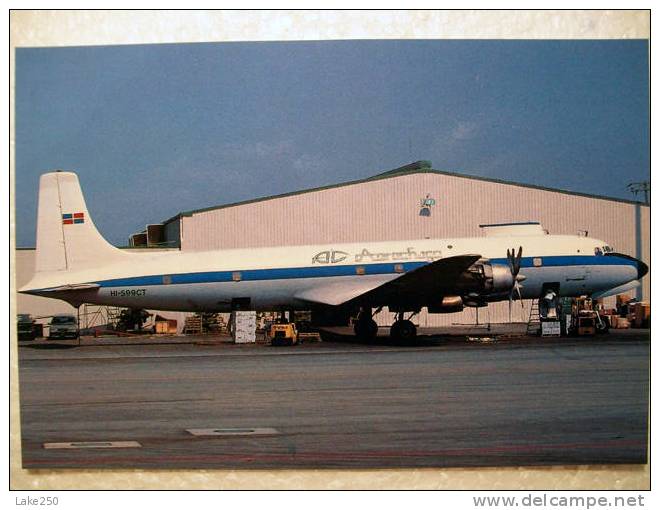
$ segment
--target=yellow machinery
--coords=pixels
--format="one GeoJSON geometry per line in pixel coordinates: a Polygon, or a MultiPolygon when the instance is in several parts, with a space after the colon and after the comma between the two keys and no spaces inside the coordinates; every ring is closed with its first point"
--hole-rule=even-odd
{"type": "Polygon", "coordinates": [[[594,303],[591,298],[583,297],[575,298],[572,308],[572,315],[571,332],[580,336],[589,336],[598,333],[606,333],[609,329],[609,323],[606,317],[601,317],[598,311],[594,309],[594,303]]]}
{"type": "Polygon", "coordinates": [[[298,343],[298,332],[294,323],[275,323],[270,326],[269,337],[273,346],[294,345],[298,343]]]}

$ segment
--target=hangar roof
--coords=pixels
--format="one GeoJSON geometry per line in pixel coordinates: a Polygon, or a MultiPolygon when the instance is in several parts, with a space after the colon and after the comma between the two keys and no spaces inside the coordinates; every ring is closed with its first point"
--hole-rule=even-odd
{"type": "Polygon", "coordinates": [[[166,224],[185,216],[192,216],[193,214],[243,205],[264,201],[309,193],[386,179],[408,175],[424,173],[443,175],[502,184],[579,196],[610,201],[648,206],[642,202],[593,194],[591,194],[516,182],[499,179],[476,176],[453,172],[436,170],[432,168],[431,162],[422,160],[366,178],[318,187],[300,190],[242,201],[186,211],[182,212],[162,222],[166,224]]]}

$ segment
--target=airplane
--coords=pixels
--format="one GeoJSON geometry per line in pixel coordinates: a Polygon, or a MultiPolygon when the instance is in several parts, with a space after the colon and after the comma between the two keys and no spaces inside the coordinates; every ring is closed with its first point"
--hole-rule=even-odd
{"type": "Polygon", "coordinates": [[[288,246],[196,252],[131,253],[112,246],[98,232],[88,212],[76,173],[57,170],[41,176],[39,188],[35,275],[19,292],[63,300],[78,308],[83,303],[156,310],[222,312],[237,310],[275,311],[280,310],[360,311],[353,330],[361,337],[374,338],[379,330],[372,316],[385,306],[396,315],[390,330],[391,337],[407,340],[416,337],[416,327],[410,319],[425,306],[429,313],[458,313],[465,307],[481,307],[496,301],[514,300],[537,299],[550,290],[558,296],[590,296],[597,298],[617,294],[636,287],[649,268],[641,260],[616,252],[603,240],[574,235],[548,235],[538,222],[481,225],[487,235],[473,238],[430,239],[306,246],[288,246]]]}

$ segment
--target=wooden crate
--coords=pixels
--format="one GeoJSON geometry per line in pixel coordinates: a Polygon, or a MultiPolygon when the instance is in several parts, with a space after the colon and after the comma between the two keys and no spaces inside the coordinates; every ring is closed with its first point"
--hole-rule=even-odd
{"type": "Polygon", "coordinates": [[[202,334],[202,321],[201,317],[191,316],[186,318],[183,331],[184,334],[202,334]]]}
{"type": "Polygon", "coordinates": [[[167,320],[165,321],[157,321],[155,324],[155,332],[158,334],[177,334],[177,320],[167,320]]]}

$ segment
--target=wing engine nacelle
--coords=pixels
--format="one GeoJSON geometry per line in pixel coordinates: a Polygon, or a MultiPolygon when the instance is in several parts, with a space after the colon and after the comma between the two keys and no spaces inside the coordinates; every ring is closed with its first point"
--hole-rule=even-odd
{"type": "Polygon", "coordinates": [[[477,289],[471,290],[478,290],[480,294],[488,294],[509,291],[514,285],[515,279],[509,266],[500,264],[494,264],[488,259],[480,259],[468,269],[468,273],[472,275],[475,281],[478,282],[477,289]]]}
{"type": "Polygon", "coordinates": [[[488,259],[482,258],[477,261],[462,274],[453,290],[460,295],[445,296],[438,302],[427,304],[428,313],[454,313],[462,311],[464,307],[486,307],[492,296],[506,296],[511,292],[517,280],[523,280],[522,276],[515,277],[510,266],[503,264],[494,264],[488,259]]]}
{"type": "Polygon", "coordinates": [[[488,259],[480,259],[467,270],[466,274],[471,282],[471,285],[462,287],[462,297],[463,305],[469,307],[483,307],[494,298],[505,297],[512,292],[517,283],[526,279],[523,275],[514,275],[511,265],[499,264],[494,264],[488,259]]]}
{"type": "Polygon", "coordinates": [[[464,309],[463,299],[459,296],[445,296],[439,303],[431,304],[427,307],[428,309],[428,313],[453,313],[460,312],[464,309]]]}
{"type": "Polygon", "coordinates": [[[514,286],[515,278],[513,275],[509,266],[497,264],[489,264],[491,269],[492,279],[490,283],[491,287],[488,293],[496,293],[508,291],[514,286]]]}

